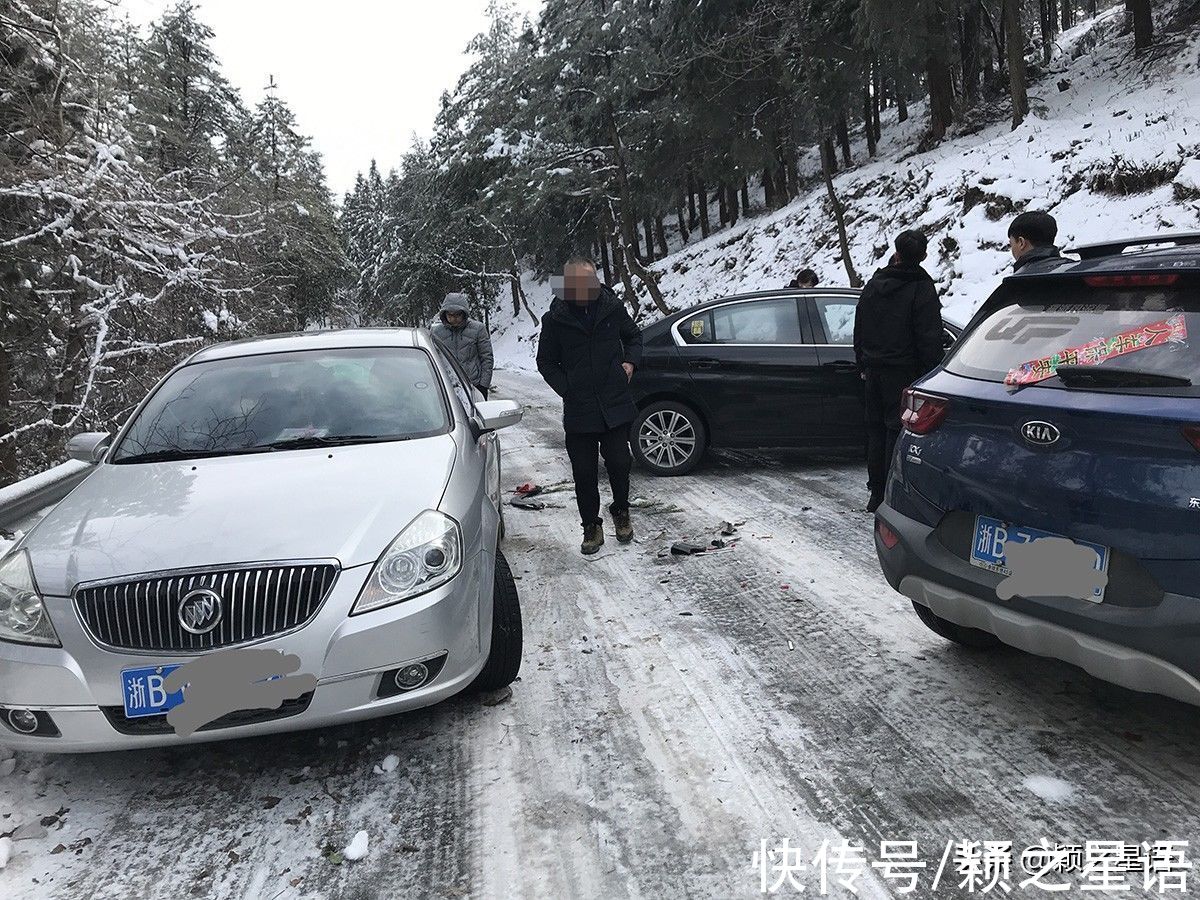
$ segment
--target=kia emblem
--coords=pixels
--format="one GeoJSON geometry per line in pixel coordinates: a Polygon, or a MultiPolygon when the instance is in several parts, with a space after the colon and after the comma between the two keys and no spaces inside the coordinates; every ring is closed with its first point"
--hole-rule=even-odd
{"type": "Polygon", "coordinates": [[[1049,446],[1055,444],[1061,437],[1059,429],[1053,424],[1043,421],[1030,421],[1023,424],[1020,429],[1021,434],[1026,441],[1032,444],[1042,446],[1049,446]]]}

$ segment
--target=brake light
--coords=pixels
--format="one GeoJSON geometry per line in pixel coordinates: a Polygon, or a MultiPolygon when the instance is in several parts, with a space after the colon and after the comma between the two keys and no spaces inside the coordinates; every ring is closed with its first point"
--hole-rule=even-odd
{"type": "Polygon", "coordinates": [[[1157,287],[1175,285],[1180,279],[1180,273],[1162,273],[1160,274],[1134,274],[1085,276],[1083,280],[1088,287],[1102,288],[1157,287]]]}
{"type": "Polygon", "coordinates": [[[1193,425],[1191,426],[1185,426],[1182,430],[1185,438],[1200,452],[1200,425],[1193,425]]]}
{"type": "Polygon", "coordinates": [[[930,433],[940,426],[948,413],[949,405],[948,400],[908,388],[903,392],[903,404],[902,423],[908,431],[921,435],[930,433]]]}
{"type": "Polygon", "coordinates": [[[894,548],[898,544],[900,539],[898,534],[893,530],[881,519],[876,517],[876,527],[884,547],[889,550],[894,548]]]}

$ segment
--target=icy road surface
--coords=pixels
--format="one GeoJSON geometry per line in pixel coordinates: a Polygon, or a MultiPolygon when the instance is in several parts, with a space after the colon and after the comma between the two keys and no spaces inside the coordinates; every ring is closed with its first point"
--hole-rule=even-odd
{"type": "MultiPolygon", "coordinates": [[[[860,842],[876,860],[879,840],[914,840],[933,871],[948,840],[1050,841],[1192,839],[1197,838],[1200,713],[1183,705],[1108,687],[1065,665],[1013,652],[978,654],[953,647],[926,630],[877,569],[860,465],[854,461],[738,453],[718,455],[693,477],[662,481],[635,474],[634,493],[651,505],[634,513],[638,542],[621,548],[612,537],[593,561],[578,555],[579,530],[571,492],[550,493],[544,512],[508,509],[506,552],[519,578],[525,617],[525,662],[510,699],[492,707],[469,697],[400,718],[337,729],[185,749],[59,758],[18,755],[11,775],[0,762],[0,838],[22,827],[0,881],[3,898],[254,897],[750,897],[760,890],[751,856],[763,840],[789,839],[811,856],[824,840],[860,842]],[[678,560],[660,555],[674,539],[715,537],[722,520],[744,521],[735,549],[678,560]],[[367,854],[353,863],[341,856],[351,846],[367,854]]],[[[498,394],[530,402],[524,424],[505,433],[505,486],[567,479],[556,401],[533,375],[500,374],[498,394]]],[[[895,886],[866,876],[857,882],[861,896],[888,896],[895,886]]],[[[967,896],[951,880],[936,896],[967,896]]],[[[813,875],[798,877],[817,896],[813,875]]]]}

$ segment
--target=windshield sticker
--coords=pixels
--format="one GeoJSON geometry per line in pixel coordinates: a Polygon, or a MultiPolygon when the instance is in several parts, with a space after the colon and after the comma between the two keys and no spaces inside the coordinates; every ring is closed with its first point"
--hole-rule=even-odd
{"type": "Polygon", "coordinates": [[[1107,338],[1098,338],[1082,346],[1064,349],[1048,356],[1026,362],[1008,372],[1004,384],[1011,387],[1032,384],[1054,377],[1060,365],[1092,366],[1101,364],[1106,360],[1155,346],[1183,343],[1187,337],[1186,321],[1184,315],[1175,315],[1170,318],[1140,326],[1107,338]]]}

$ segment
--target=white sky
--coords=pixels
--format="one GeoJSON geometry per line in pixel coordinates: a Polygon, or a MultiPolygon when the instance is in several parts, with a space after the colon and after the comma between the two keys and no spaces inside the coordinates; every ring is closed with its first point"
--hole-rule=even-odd
{"type": "MultiPolygon", "coordinates": [[[[463,52],[470,39],[485,28],[487,0],[278,0],[197,0],[201,18],[215,31],[214,48],[225,74],[251,106],[258,102],[271,74],[296,115],[302,132],[312,137],[314,147],[323,154],[328,181],[337,199],[354,184],[355,174],[376,158],[383,173],[398,164],[414,133],[424,138],[430,136],[441,93],[452,88],[469,62],[463,52]]],[[[124,0],[124,5],[137,22],[150,22],[172,4],[170,0],[124,0]]],[[[535,19],[543,0],[512,0],[513,7],[535,19]]]]}

